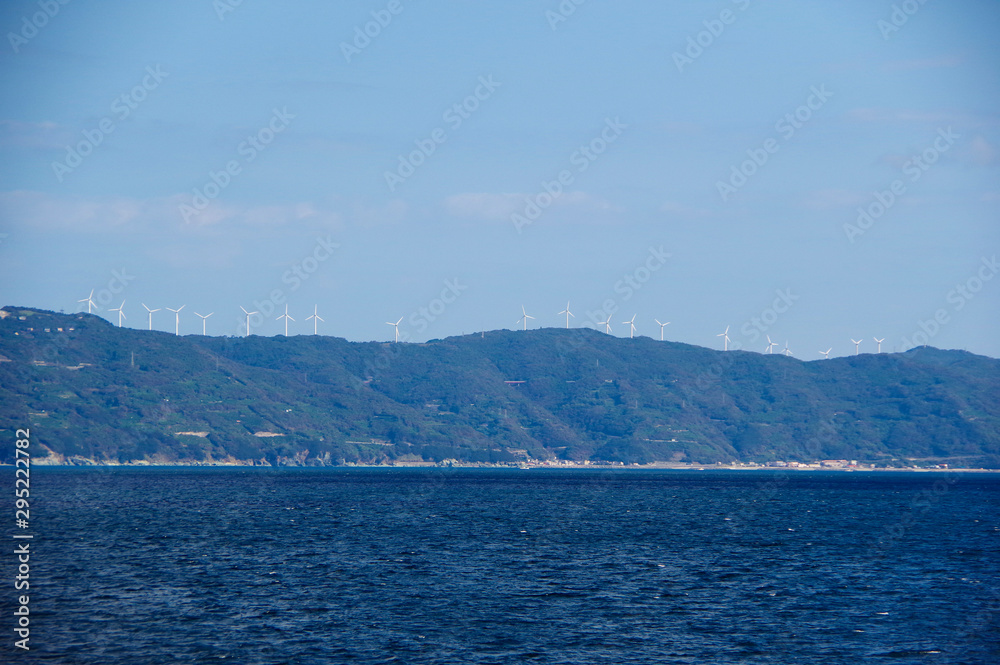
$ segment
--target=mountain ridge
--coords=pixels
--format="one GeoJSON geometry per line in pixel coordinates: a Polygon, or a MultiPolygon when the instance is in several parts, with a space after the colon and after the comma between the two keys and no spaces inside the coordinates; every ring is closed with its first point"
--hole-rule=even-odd
{"type": "Polygon", "coordinates": [[[960,458],[970,466],[1000,466],[1000,404],[1000,361],[971,353],[922,347],[902,353],[867,354],[813,361],[742,351],[723,352],[677,342],[613,337],[591,329],[500,330],[415,343],[352,342],[328,336],[258,337],[209,337],[120,328],[95,315],[55,313],[28,307],[5,307],[0,322],[0,405],[7,430],[31,424],[34,439],[60,457],[113,462],[162,462],[257,461],[274,464],[458,462],[508,464],[534,460],[715,463],[853,459],[882,464],[909,458],[960,458]]]}

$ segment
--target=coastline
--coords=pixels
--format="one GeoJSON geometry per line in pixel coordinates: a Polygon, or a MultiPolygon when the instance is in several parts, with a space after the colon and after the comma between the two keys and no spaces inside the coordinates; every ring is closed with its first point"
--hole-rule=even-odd
{"type": "MultiPolygon", "coordinates": [[[[966,473],[1000,473],[1000,469],[961,467],[891,467],[867,465],[849,466],[824,466],[816,464],[801,464],[797,466],[773,466],[749,463],[733,464],[687,464],[658,462],[646,464],[600,463],[541,463],[499,464],[412,462],[393,464],[359,464],[351,463],[339,465],[304,464],[272,464],[259,460],[185,461],[149,461],[121,462],[90,460],[75,460],[69,463],[43,458],[33,461],[32,466],[59,468],[99,468],[118,467],[133,468],[152,467],[156,468],[185,467],[283,469],[289,468],[306,469],[421,469],[477,469],[564,470],[572,471],[581,470],[619,471],[636,470],[713,471],[829,472],[834,473],[880,472],[939,473],[953,472],[966,473]]],[[[13,467],[13,464],[0,463],[0,467],[13,467]]]]}

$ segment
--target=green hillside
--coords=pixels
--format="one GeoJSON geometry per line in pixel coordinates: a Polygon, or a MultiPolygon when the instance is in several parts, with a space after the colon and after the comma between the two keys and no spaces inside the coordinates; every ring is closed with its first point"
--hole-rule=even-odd
{"type": "MultiPolygon", "coordinates": [[[[963,352],[921,348],[902,354],[870,354],[808,363],[778,355],[715,351],[685,344],[613,337],[588,329],[502,330],[417,344],[353,343],[325,336],[217,338],[118,328],[96,316],[7,307],[0,322],[0,424],[9,440],[17,427],[31,426],[33,440],[61,456],[102,461],[185,461],[262,460],[272,464],[321,464],[456,460],[506,464],[530,458],[635,462],[668,461],[694,462],[847,459],[884,463],[894,458],[946,459],[963,466],[1000,466],[1000,361],[963,352]]],[[[0,449],[1,460],[12,460],[13,446],[0,449]]]]}

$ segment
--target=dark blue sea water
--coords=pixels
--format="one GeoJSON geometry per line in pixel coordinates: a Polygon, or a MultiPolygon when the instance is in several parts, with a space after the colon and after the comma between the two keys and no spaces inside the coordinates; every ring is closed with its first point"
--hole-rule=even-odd
{"type": "MultiPolygon", "coordinates": [[[[35,469],[32,474],[31,652],[13,649],[13,558],[5,556],[1,661],[116,664],[193,663],[797,663],[1000,663],[1000,477],[987,474],[950,474],[673,471],[154,468],[35,469]]],[[[2,487],[12,497],[13,470],[7,466],[2,487]]]]}

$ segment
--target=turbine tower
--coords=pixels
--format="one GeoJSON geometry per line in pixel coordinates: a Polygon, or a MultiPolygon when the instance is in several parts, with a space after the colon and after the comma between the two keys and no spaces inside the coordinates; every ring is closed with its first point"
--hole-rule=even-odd
{"type": "Polygon", "coordinates": [[[97,306],[92,299],[93,294],[95,289],[92,289],[89,296],[87,298],[78,300],[78,302],[83,303],[87,303],[88,310],[88,314],[92,313],[92,308],[97,306]]]}
{"type": "Polygon", "coordinates": [[[634,337],[634,333],[636,329],[634,322],[636,315],[633,315],[632,319],[621,323],[626,324],[630,324],[630,339],[634,337]]]}
{"type": "Polygon", "coordinates": [[[285,334],[286,338],[288,335],[288,320],[294,321],[294,318],[290,317],[287,312],[288,308],[287,302],[285,308],[285,313],[275,318],[278,320],[285,319],[285,334]]]}
{"type": "Polygon", "coordinates": [[[196,312],[194,312],[195,314],[203,319],[203,330],[202,335],[206,337],[206,322],[208,317],[213,316],[214,312],[207,315],[202,315],[196,312]]]}
{"type": "Polygon", "coordinates": [[[566,328],[569,329],[569,318],[571,317],[575,318],[575,316],[570,312],[569,307],[570,304],[568,300],[566,309],[562,311],[557,313],[557,315],[566,314],[566,328]]]}
{"type": "Polygon", "coordinates": [[[244,308],[240,306],[241,310],[245,313],[246,317],[246,328],[245,337],[248,337],[250,333],[250,318],[252,315],[259,314],[257,311],[249,312],[244,308]]]}
{"type": "Polygon", "coordinates": [[[182,305],[181,307],[175,310],[171,308],[165,308],[175,313],[175,335],[179,335],[179,312],[187,305],[182,305]]]}
{"type": "Polygon", "coordinates": [[[876,338],[872,338],[877,342],[878,348],[877,353],[881,353],[881,343],[886,339],[884,338],[880,339],[876,338]]]}
{"type": "Polygon", "coordinates": [[[856,346],[856,355],[859,355],[859,346],[862,340],[854,340],[852,337],[851,340],[856,346]]]}
{"type": "Polygon", "coordinates": [[[728,343],[730,342],[730,338],[728,336],[728,331],[731,326],[727,326],[726,330],[723,333],[716,335],[724,337],[724,350],[728,352],[728,343]]]}
{"type": "Polygon", "coordinates": [[[661,334],[660,341],[664,341],[664,328],[665,326],[670,325],[671,322],[662,323],[660,322],[656,319],[653,320],[659,325],[660,325],[661,330],[661,334]]]}
{"type": "Polygon", "coordinates": [[[151,332],[152,329],[151,324],[151,314],[157,311],[160,311],[160,308],[155,309],[151,309],[142,302],[144,308],[147,309],[148,315],[148,328],[151,332]]]}
{"type": "Polygon", "coordinates": [[[770,340],[769,336],[767,336],[767,339],[769,343],[767,347],[767,351],[768,355],[773,353],[773,348],[778,344],[770,340]]]}
{"type": "Polygon", "coordinates": [[[820,354],[824,356],[825,359],[829,359],[829,355],[832,350],[832,347],[826,351],[819,351],[820,354]]]}
{"type": "Polygon", "coordinates": [[[317,333],[317,329],[318,321],[324,321],[320,316],[319,318],[317,313],[318,305],[314,305],[314,314],[306,319],[307,321],[311,319],[314,320],[314,335],[318,334],[317,333]]]}
{"type": "Polygon", "coordinates": [[[606,329],[606,334],[610,334],[611,329],[610,326],[610,320],[611,316],[609,315],[605,322],[599,322],[598,325],[604,325],[606,329]]]}
{"type": "Polygon", "coordinates": [[[117,311],[119,315],[119,321],[118,323],[119,327],[122,327],[122,320],[127,318],[123,313],[122,309],[125,301],[123,300],[122,304],[117,308],[112,308],[108,310],[113,312],[117,311]]]}
{"type": "Polygon", "coordinates": [[[786,357],[792,355],[792,353],[789,348],[787,340],[786,339],[785,349],[784,347],[783,353],[786,357]]]}
{"type": "Polygon", "coordinates": [[[522,304],[522,309],[523,317],[516,322],[523,322],[523,330],[527,331],[526,330],[527,320],[536,318],[526,314],[524,306],[522,304]]]}
{"type": "Polygon", "coordinates": [[[398,321],[394,323],[390,322],[386,322],[387,326],[388,325],[394,326],[395,336],[394,343],[398,343],[399,339],[398,327],[403,318],[402,316],[398,321]]]}

